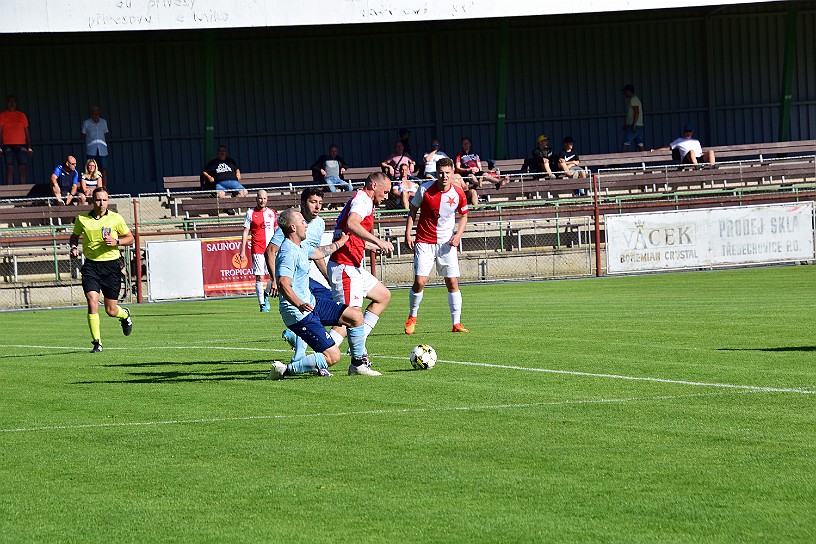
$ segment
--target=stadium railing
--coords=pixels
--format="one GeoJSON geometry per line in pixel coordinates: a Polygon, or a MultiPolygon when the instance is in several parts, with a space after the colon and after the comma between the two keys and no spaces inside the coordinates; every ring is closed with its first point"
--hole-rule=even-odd
{"type": "Polygon", "coordinates": [[[709,165],[700,165],[696,168],[689,165],[654,166],[647,168],[600,169],[596,174],[599,182],[599,188],[602,198],[624,194],[672,194],[691,191],[714,193],[718,192],[740,190],[770,191],[784,187],[805,186],[816,181],[816,155],[810,155],[776,159],[760,159],[720,162],[713,167],[709,165]]]}

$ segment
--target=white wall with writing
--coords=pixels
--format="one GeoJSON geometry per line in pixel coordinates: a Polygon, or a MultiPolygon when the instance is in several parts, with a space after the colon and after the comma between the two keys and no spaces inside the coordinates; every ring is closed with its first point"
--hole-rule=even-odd
{"type": "Polygon", "coordinates": [[[612,215],[606,216],[607,270],[610,274],[636,273],[653,271],[736,266],[811,260],[816,258],[816,231],[814,227],[814,202],[799,202],[735,207],[612,215]]]}
{"type": "MultiPolygon", "coordinates": [[[[316,25],[351,23],[419,21],[598,12],[690,7],[721,4],[723,1],[610,0],[453,0],[302,0],[293,2],[277,0],[3,0],[0,33],[150,30],[316,25]]],[[[727,3],[732,4],[771,0],[738,0],[727,3]]]]}

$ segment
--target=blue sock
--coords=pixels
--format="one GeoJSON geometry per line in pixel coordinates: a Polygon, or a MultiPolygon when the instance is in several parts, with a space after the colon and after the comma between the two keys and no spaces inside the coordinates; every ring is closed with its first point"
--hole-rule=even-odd
{"type": "Polygon", "coordinates": [[[295,351],[291,361],[296,361],[300,360],[304,358],[306,354],[307,345],[305,341],[299,337],[296,337],[295,351]]]}
{"type": "Polygon", "coordinates": [[[282,335],[284,339],[288,342],[293,349],[296,347],[296,343],[298,338],[292,330],[287,328],[283,331],[282,335]]]}
{"type": "Polygon", "coordinates": [[[325,357],[322,353],[315,353],[287,365],[287,373],[292,374],[301,374],[313,372],[320,368],[328,368],[325,357]]]}
{"type": "Polygon", "coordinates": [[[350,352],[352,358],[359,358],[365,355],[365,331],[363,325],[356,327],[347,327],[347,340],[349,344],[350,352]]]}

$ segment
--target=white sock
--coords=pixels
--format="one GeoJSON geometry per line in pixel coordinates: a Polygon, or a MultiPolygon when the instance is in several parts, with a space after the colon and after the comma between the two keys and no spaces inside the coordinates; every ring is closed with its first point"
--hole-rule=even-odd
{"type": "Polygon", "coordinates": [[[367,310],[364,314],[364,329],[365,333],[363,338],[366,339],[376,325],[379,319],[379,316],[367,310]]]}
{"type": "Polygon", "coordinates": [[[264,291],[267,296],[272,292],[272,282],[271,277],[267,282],[266,286],[265,291],[264,291]]]}
{"type": "Polygon", "coordinates": [[[334,329],[331,329],[329,333],[332,339],[336,346],[340,346],[344,338],[339,332],[334,329]]]}
{"type": "Polygon", "coordinates": [[[460,319],[462,306],[462,297],[460,291],[454,292],[448,292],[448,301],[453,325],[460,323],[460,319]]]}
{"type": "Polygon", "coordinates": [[[255,284],[255,289],[259,304],[262,305],[264,304],[264,296],[263,283],[260,281],[256,281],[255,284]]]}
{"type": "Polygon", "coordinates": [[[425,291],[420,291],[419,293],[415,293],[412,288],[409,292],[409,315],[415,318],[418,314],[418,310],[422,300],[425,291]]]}

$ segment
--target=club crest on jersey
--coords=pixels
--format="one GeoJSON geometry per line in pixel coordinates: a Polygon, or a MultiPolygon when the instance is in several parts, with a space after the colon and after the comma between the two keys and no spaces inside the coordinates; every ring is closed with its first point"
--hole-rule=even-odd
{"type": "Polygon", "coordinates": [[[448,205],[453,207],[454,205],[455,207],[455,200],[453,197],[449,196],[447,202],[448,205]]]}

